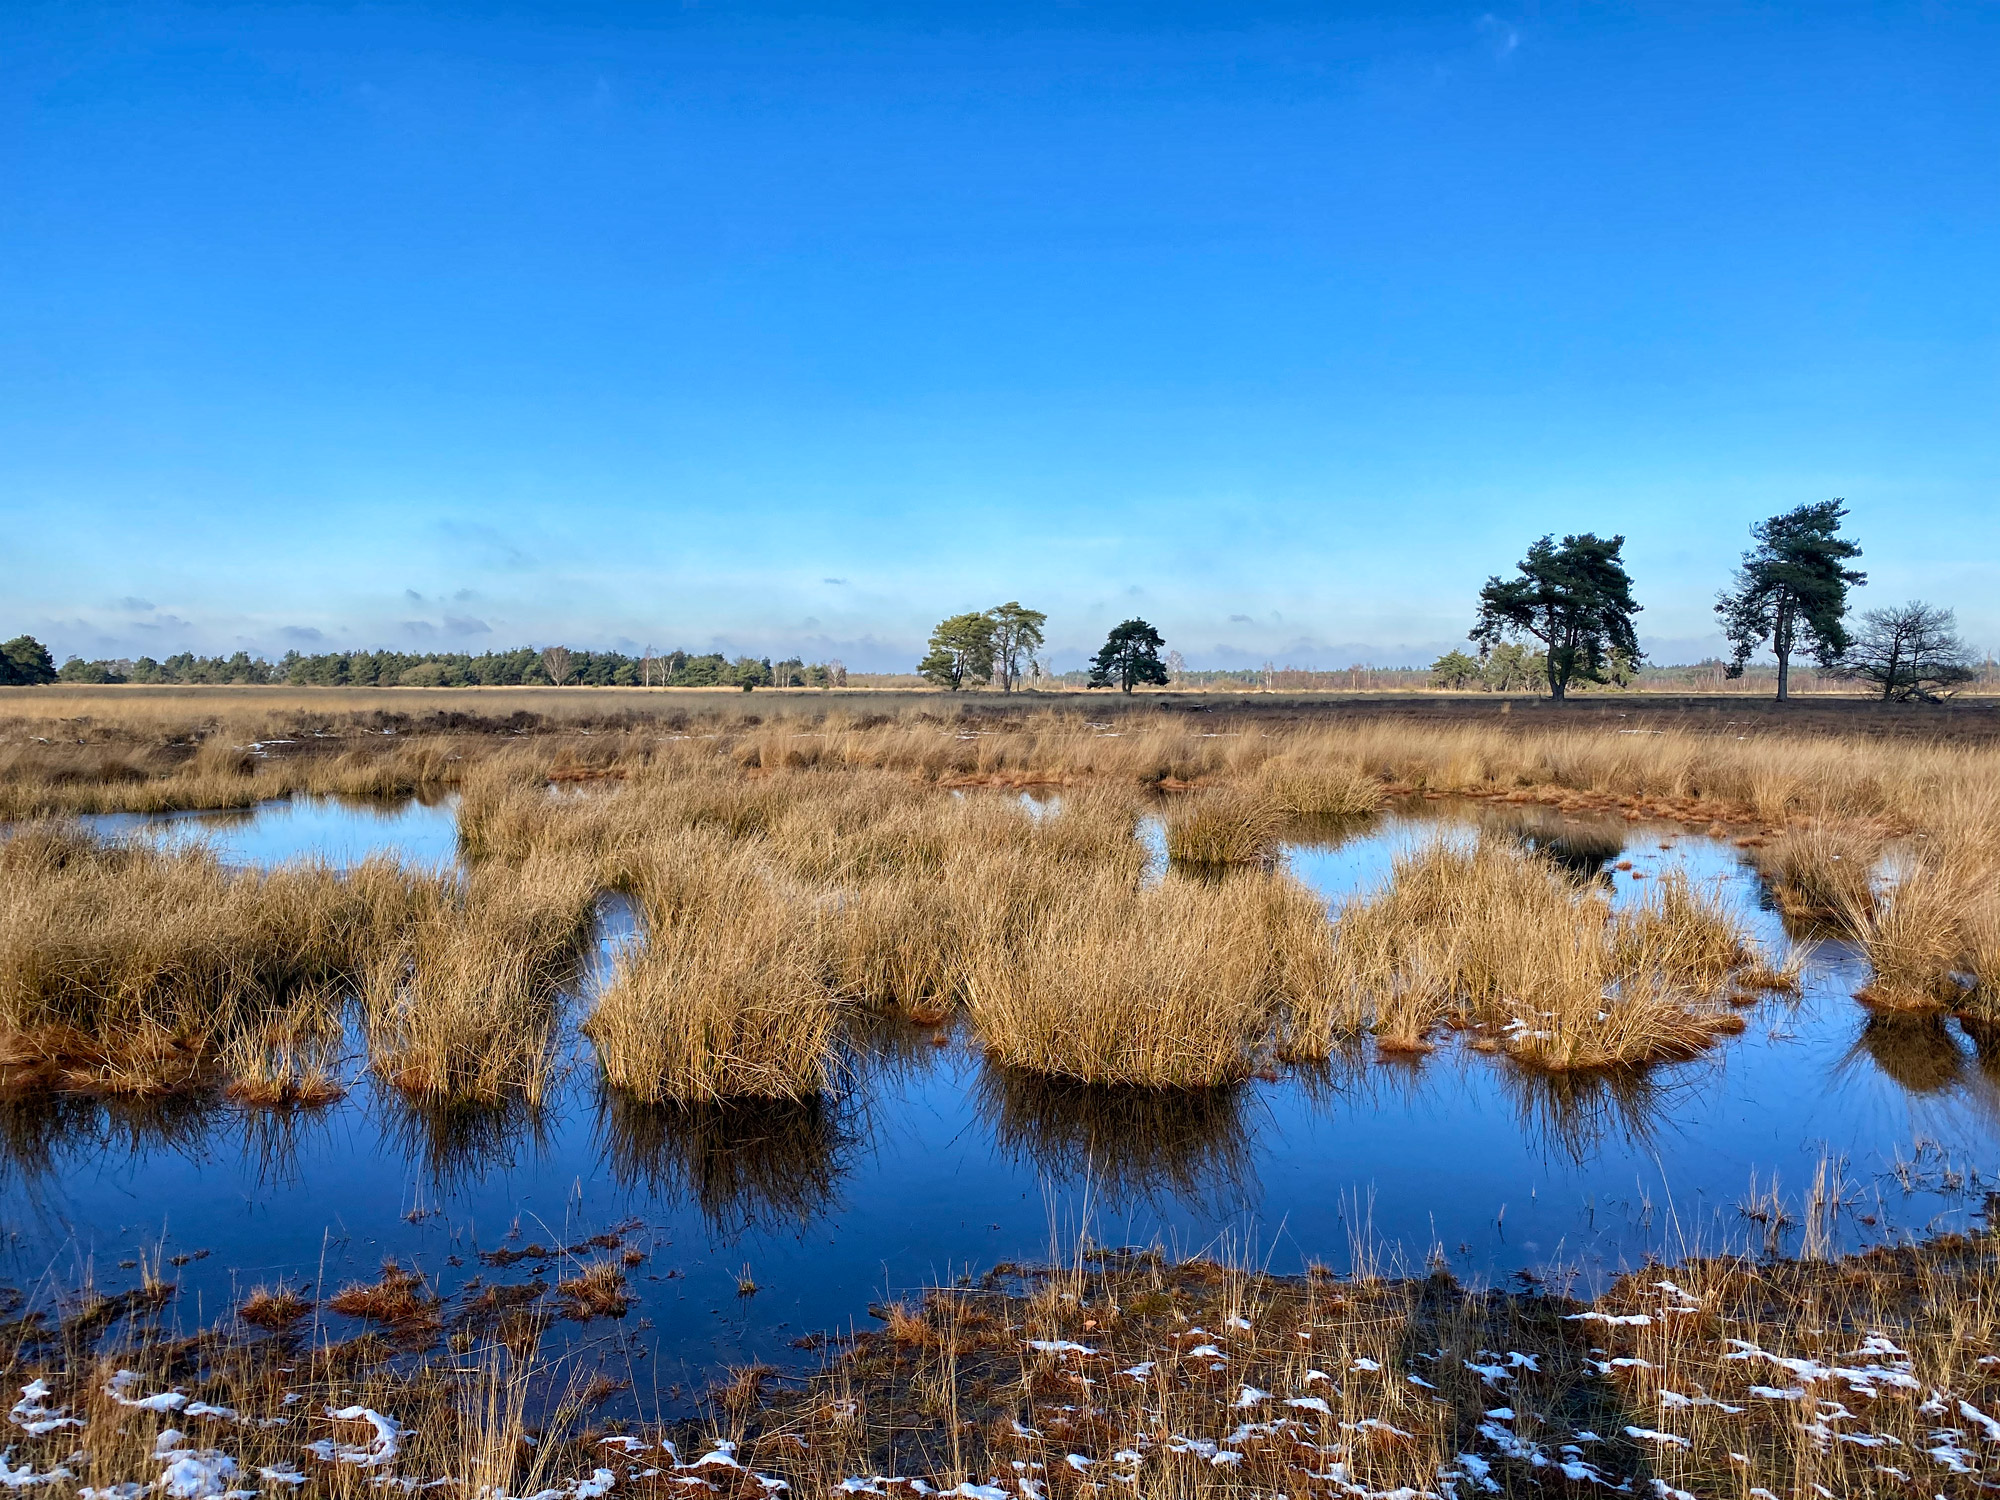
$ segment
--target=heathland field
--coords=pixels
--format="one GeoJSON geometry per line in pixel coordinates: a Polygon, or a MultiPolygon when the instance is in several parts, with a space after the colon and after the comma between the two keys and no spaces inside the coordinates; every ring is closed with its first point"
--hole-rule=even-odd
{"type": "Polygon", "coordinates": [[[516,1494],[858,1492],[1241,1494],[1974,1494],[2000,1477],[1995,1245],[1978,1213],[2000,1126],[2000,723],[1990,708],[1594,696],[1558,707],[1529,699],[644,692],[36,689],[0,699],[0,1090],[17,1296],[4,1346],[24,1394],[9,1474],[115,1494],[123,1483],[360,1491],[387,1479],[516,1494]]]}

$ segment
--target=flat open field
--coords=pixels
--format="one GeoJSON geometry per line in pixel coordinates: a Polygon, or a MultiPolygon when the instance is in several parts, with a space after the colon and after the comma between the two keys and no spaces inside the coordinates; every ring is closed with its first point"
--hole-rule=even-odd
{"type": "Polygon", "coordinates": [[[89,720],[93,726],[173,724],[181,721],[322,715],[338,719],[362,718],[418,726],[532,715],[553,725],[607,723],[680,714],[934,714],[1018,716],[1053,710],[1101,716],[1202,712],[1254,719],[1488,724],[1513,729],[1595,724],[1740,733],[1802,733],[1975,740],[2000,738],[2000,696],[1964,696],[1939,704],[1896,704],[1858,695],[1808,695],[1784,704],[1743,694],[1585,693],[1558,704],[1543,696],[1483,693],[1265,693],[1234,691],[1043,691],[1014,693],[851,689],[724,690],[547,687],[442,689],[301,688],[286,686],[183,687],[55,685],[35,688],[0,688],[0,734],[55,721],[89,720]]]}

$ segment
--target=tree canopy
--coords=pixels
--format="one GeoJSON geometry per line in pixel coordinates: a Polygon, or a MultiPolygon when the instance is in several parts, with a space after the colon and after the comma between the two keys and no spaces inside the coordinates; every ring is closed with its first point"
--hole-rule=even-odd
{"type": "Polygon", "coordinates": [[[1165,643],[1156,629],[1142,619],[1129,619],[1112,629],[1105,644],[1092,660],[1088,685],[1093,688],[1117,685],[1128,695],[1139,682],[1163,686],[1169,681],[1167,669],[1159,654],[1165,643]]]}
{"type": "Polygon", "coordinates": [[[919,673],[937,685],[951,691],[958,691],[968,682],[985,682],[993,675],[995,663],[995,622],[989,613],[969,612],[945,618],[932,632],[927,653],[918,666],[919,673]]]}
{"type": "Polygon", "coordinates": [[[57,680],[57,670],[48,650],[36,638],[24,634],[0,645],[0,685],[41,685],[57,680]]]}
{"type": "Polygon", "coordinates": [[[995,678],[1004,692],[1011,692],[1019,679],[1025,664],[1031,663],[1044,642],[1043,631],[1047,618],[1046,613],[1026,608],[1017,601],[1011,601],[986,611],[992,623],[992,641],[995,678]]]}
{"type": "Polygon", "coordinates": [[[1843,500],[1837,499],[1802,506],[1752,526],[1757,545],[1744,554],[1732,588],[1719,594],[1715,608],[1734,651],[1728,676],[1739,677],[1750,656],[1767,643],[1778,661],[1777,699],[1788,699],[1790,658],[1797,647],[1807,647],[1823,667],[1837,667],[1851,644],[1844,622],[1848,588],[1866,583],[1866,575],[1843,565],[1862,554],[1859,545],[1837,534],[1847,512],[1843,500]]]}
{"type": "Polygon", "coordinates": [[[1941,689],[1952,689],[1978,677],[1972,654],[1956,633],[1954,611],[1913,601],[1901,606],[1870,611],[1862,616],[1862,628],[1846,655],[1846,671],[1879,687],[1883,699],[1905,701],[1914,698],[1933,700],[1941,689]]]}
{"type": "Polygon", "coordinates": [[[1631,581],[1621,562],[1622,535],[1607,539],[1586,533],[1565,536],[1559,545],[1547,534],[1532,545],[1513,579],[1491,577],[1480,593],[1480,615],[1470,635],[1484,656],[1504,641],[1526,635],[1544,644],[1545,672],[1552,696],[1560,701],[1573,681],[1604,682],[1614,653],[1628,670],[1642,661],[1633,619],[1640,608],[1632,598],[1631,581]]]}

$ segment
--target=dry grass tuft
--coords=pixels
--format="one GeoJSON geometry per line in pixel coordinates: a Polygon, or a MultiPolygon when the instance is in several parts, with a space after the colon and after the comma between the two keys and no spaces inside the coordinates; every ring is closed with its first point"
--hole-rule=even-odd
{"type": "Polygon", "coordinates": [[[1789,918],[1810,922],[1837,923],[1870,901],[1871,874],[1882,853],[1881,841],[1866,832],[1816,821],[1788,831],[1754,851],[1753,860],[1781,911],[1789,918]]]}
{"type": "Polygon", "coordinates": [[[1977,940],[1975,927],[1969,933],[1967,918],[1976,915],[1991,888],[1994,854],[1962,847],[1927,848],[1913,855],[1897,877],[1876,891],[1851,897],[1843,911],[1846,934],[1864,950],[1874,973],[1858,997],[1882,1010],[1921,1011],[1951,1009],[1966,999],[1966,986],[1959,977],[1970,967],[1968,947],[1977,940]]]}
{"type": "Polygon", "coordinates": [[[818,913],[805,893],[773,881],[752,854],[712,838],[693,837],[661,843],[634,880],[646,920],[646,940],[623,961],[583,1029],[595,1044],[607,1083],[638,1101],[656,1103],[746,1098],[801,1099],[822,1093],[832,1082],[841,1005],[826,986],[817,954],[818,913]]]}
{"type": "Polygon", "coordinates": [[[556,1294],[566,1316],[578,1321],[589,1321],[598,1317],[621,1318],[627,1315],[632,1299],[624,1268],[615,1261],[598,1261],[585,1266],[577,1275],[559,1281],[556,1294]]]}
{"type": "Polygon", "coordinates": [[[323,1043],[328,998],[350,984],[442,891],[442,882],[375,860],[343,874],[309,862],[267,873],[227,869],[205,848],[100,843],[72,827],[43,825],[0,843],[0,1020],[7,1057],[61,1086],[135,1095],[164,1094],[201,1086],[215,1078],[226,1055],[234,1058],[252,1095],[288,1087],[272,1075],[298,1063],[257,1055],[262,1034],[323,1043]]]}
{"type": "Polygon", "coordinates": [[[384,1259],[379,1278],[375,1283],[350,1283],[328,1300],[327,1306],[335,1312],[404,1330],[420,1330],[436,1326],[439,1303],[420,1274],[402,1268],[394,1258],[384,1259]]]}
{"type": "Polygon", "coordinates": [[[1303,763],[1286,758],[1267,762],[1262,778],[1275,805],[1294,816],[1331,818],[1360,816],[1378,812],[1384,800],[1381,781],[1355,768],[1334,764],[1303,763]]]}
{"type": "Polygon", "coordinates": [[[590,930],[597,888],[594,864],[576,856],[531,856],[520,868],[476,868],[463,892],[435,902],[408,928],[397,948],[371,966],[366,994],[371,1054],[376,1071],[411,1098],[433,1105],[494,1104],[516,1095],[535,1105],[544,1095],[555,1051],[561,985],[573,975],[579,948],[590,930]]]}
{"type": "Polygon", "coordinates": [[[312,1309],[312,1303],[292,1288],[281,1285],[275,1288],[260,1285],[252,1290],[237,1309],[237,1315],[245,1322],[274,1333],[286,1333],[312,1309]]]}
{"type": "Polygon", "coordinates": [[[984,1050],[1001,1066],[1095,1083],[1164,1088],[1208,1087],[1243,1077],[1251,1066],[1251,1048],[1268,1028],[1273,999],[1269,957],[1264,942],[1265,879],[1210,884],[1173,878],[1152,890],[1136,890],[1120,878],[1101,878],[1075,888],[1066,903],[1047,912],[1017,943],[991,942],[974,955],[967,1005],[984,1050]]]}
{"type": "Polygon", "coordinates": [[[1170,809],[1166,817],[1166,843],[1170,860],[1196,868],[1267,863],[1275,853],[1281,822],[1280,807],[1266,798],[1230,789],[1218,789],[1189,794],[1170,809]]]}
{"type": "Polygon", "coordinates": [[[1482,1045],[1539,1068],[1558,1070],[1634,1066],[1687,1057],[1743,1025],[1727,1007],[1732,982],[1761,982],[1766,971],[1718,900],[1671,873],[1652,887],[1644,903],[1615,917],[1602,897],[1571,882],[1551,860],[1484,839],[1471,849],[1438,842],[1398,860],[1386,891],[1342,907],[1330,951],[1322,944],[1287,986],[1290,1016],[1284,1047],[1293,1058],[1323,1058],[1365,1030],[1374,1032],[1378,1048],[1407,1054],[1428,1050],[1431,1032],[1446,1025],[1476,1029],[1482,1045]]]}

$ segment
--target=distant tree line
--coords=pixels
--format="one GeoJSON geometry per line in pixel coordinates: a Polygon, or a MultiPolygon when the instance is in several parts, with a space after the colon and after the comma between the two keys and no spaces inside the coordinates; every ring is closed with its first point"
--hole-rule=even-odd
{"type": "MultiPolygon", "coordinates": [[[[1751,547],[1715,606],[1733,655],[1719,667],[1723,678],[1741,678],[1760,650],[1775,657],[1775,697],[1788,699],[1794,656],[1808,656],[1822,673],[1866,683],[1887,700],[1935,700],[1987,675],[1956,631],[1954,612],[1918,601],[1864,612],[1850,631],[1848,590],[1866,584],[1866,575],[1850,566],[1862,548],[1840,532],[1846,503],[1836,499],[1807,504],[1753,525],[1751,547]]],[[[289,652],[275,664],[248,654],[64,662],[59,670],[42,644],[26,634],[0,645],[0,686],[45,683],[286,683],[304,686],[562,686],[845,687],[844,665],[672,651],[659,656],[573,650],[561,645],[488,653],[289,652]]],[[[1622,559],[1623,537],[1584,532],[1535,540],[1511,577],[1491,576],[1479,593],[1477,617],[1468,637],[1477,653],[1450,650],[1430,665],[1430,684],[1453,690],[1543,691],[1560,701],[1576,686],[1632,687],[1660,674],[1645,661],[1636,637],[1638,603],[1622,559]]],[[[1013,601],[940,620],[916,669],[922,679],[950,691],[990,684],[1009,694],[1022,684],[1079,678],[1090,688],[1243,680],[1270,689],[1363,684],[1364,668],[1350,668],[1347,684],[1297,680],[1321,674],[1285,672],[1190,673],[1151,623],[1134,617],[1114,627],[1084,673],[1053,679],[1040,660],[1047,614],[1013,601]]]]}
{"type": "Polygon", "coordinates": [[[149,657],[89,660],[72,657],[57,669],[40,643],[25,635],[0,647],[0,684],[50,682],[212,685],[281,683],[302,686],[408,687],[543,686],[844,687],[847,669],[838,661],[808,663],[797,657],[780,660],[676,651],[639,657],[554,646],[477,654],[379,651],[313,653],[287,652],[277,663],[239,651],[227,657],[181,653],[159,660],[149,657]]]}

